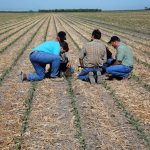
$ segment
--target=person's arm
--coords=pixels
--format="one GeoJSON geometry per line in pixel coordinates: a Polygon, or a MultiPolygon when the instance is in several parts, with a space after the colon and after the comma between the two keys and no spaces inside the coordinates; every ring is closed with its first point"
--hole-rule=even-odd
{"type": "Polygon", "coordinates": [[[112,57],[112,53],[107,46],[106,49],[107,59],[114,59],[112,57]]]}
{"type": "Polygon", "coordinates": [[[84,66],[83,59],[79,58],[80,67],[83,68],[84,68],[84,66]]]}
{"type": "Polygon", "coordinates": [[[120,65],[121,64],[123,59],[124,59],[124,54],[125,56],[123,49],[121,49],[121,48],[117,50],[116,59],[113,64],[114,65],[120,65]]]}
{"type": "Polygon", "coordinates": [[[69,68],[71,67],[71,63],[70,56],[69,52],[66,52],[65,54],[65,58],[67,58],[68,62],[67,61],[66,67],[69,68]]]}
{"type": "Polygon", "coordinates": [[[115,62],[111,65],[119,65],[123,62],[119,60],[115,60],[115,62]]]}
{"type": "Polygon", "coordinates": [[[86,54],[86,49],[84,45],[79,55],[79,59],[80,67],[83,68],[84,68],[84,65],[83,60],[86,54]]]}

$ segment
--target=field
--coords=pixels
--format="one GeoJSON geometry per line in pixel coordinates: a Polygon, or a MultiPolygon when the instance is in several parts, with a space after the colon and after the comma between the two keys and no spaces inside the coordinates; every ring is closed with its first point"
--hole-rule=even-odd
{"type": "Polygon", "coordinates": [[[126,12],[79,13],[0,13],[0,104],[0,150],[81,150],[150,150],[150,11],[135,11],[126,12]],[[46,40],[51,40],[56,38],[56,33],[62,30],[67,32],[67,41],[69,44],[72,63],[75,68],[79,65],[78,59],[78,55],[84,43],[88,42],[91,38],[92,29],[99,29],[102,33],[102,40],[114,54],[115,50],[106,44],[112,35],[117,35],[126,43],[132,48],[135,58],[135,66],[130,80],[121,80],[105,81],[101,84],[93,85],[77,80],[78,71],[76,70],[73,77],[59,82],[53,81],[49,79],[45,79],[39,82],[27,82],[19,83],[17,77],[17,70],[23,70],[26,72],[32,72],[34,71],[29,59],[29,55],[32,48],[46,40]]]}

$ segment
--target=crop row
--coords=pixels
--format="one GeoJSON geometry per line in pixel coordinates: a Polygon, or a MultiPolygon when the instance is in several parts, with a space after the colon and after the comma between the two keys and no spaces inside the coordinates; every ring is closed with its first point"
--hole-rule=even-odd
{"type": "MultiPolygon", "coordinates": [[[[18,150],[22,149],[22,145],[24,141],[24,137],[29,125],[29,120],[30,114],[32,109],[33,99],[35,95],[35,91],[37,90],[38,84],[37,82],[32,82],[31,81],[30,86],[28,97],[26,100],[26,109],[24,113],[24,115],[22,121],[22,127],[20,136],[15,143],[16,143],[16,149],[18,150]]],[[[41,25],[38,29],[37,33],[36,31],[35,39],[36,39],[38,40],[31,43],[31,44],[35,45],[37,43],[42,42],[46,40],[47,32],[49,26],[50,20],[52,18],[48,17],[41,25]],[[38,37],[40,34],[40,38],[38,37]],[[43,31],[44,29],[44,33],[43,31]]],[[[27,56],[26,59],[28,58],[27,56]]],[[[29,63],[29,60],[28,61],[29,63]]]]}
{"type": "MultiPolygon", "coordinates": [[[[66,78],[66,83],[67,83],[66,85],[68,89],[68,92],[70,96],[72,108],[72,112],[74,116],[75,120],[74,118],[74,122],[76,130],[76,136],[78,139],[83,150],[84,148],[85,150],[86,145],[85,140],[82,134],[81,123],[79,111],[76,103],[76,99],[74,91],[72,85],[72,79],[66,78]]],[[[56,18],[55,16],[55,23],[57,31],[64,30],[64,29],[61,25],[56,18]]]]}

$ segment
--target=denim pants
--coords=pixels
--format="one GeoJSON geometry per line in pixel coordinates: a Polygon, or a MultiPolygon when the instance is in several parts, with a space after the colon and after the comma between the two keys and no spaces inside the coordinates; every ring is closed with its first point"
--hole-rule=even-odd
{"type": "Polygon", "coordinates": [[[96,75],[97,71],[102,71],[102,69],[98,67],[96,68],[91,68],[85,67],[87,68],[83,68],[80,73],[79,72],[78,79],[79,79],[83,81],[89,81],[88,73],[91,72],[95,73],[94,74],[95,79],[96,79],[96,75]]]}
{"type": "Polygon", "coordinates": [[[60,56],[47,53],[38,51],[35,51],[30,54],[30,60],[35,70],[35,73],[31,73],[27,74],[27,80],[32,81],[37,81],[42,80],[45,76],[45,70],[46,64],[50,64],[51,66],[51,72],[50,76],[53,77],[57,77],[59,72],[60,60],[60,56]]]}
{"type": "MultiPolygon", "coordinates": [[[[106,68],[106,72],[109,74],[114,75],[112,76],[124,78],[128,77],[129,73],[133,70],[133,67],[131,67],[120,64],[121,65],[113,65],[106,68]]],[[[111,64],[111,59],[109,59],[108,62],[108,64],[111,64]]],[[[113,62],[113,59],[112,60],[113,62]]]]}

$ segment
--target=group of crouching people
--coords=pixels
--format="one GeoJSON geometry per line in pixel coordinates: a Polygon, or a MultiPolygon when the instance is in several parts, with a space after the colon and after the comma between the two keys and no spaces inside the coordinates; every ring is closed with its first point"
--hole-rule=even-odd
{"type": "MultiPolygon", "coordinates": [[[[89,82],[93,84],[98,82],[98,84],[102,82],[102,76],[107,76],[107,79],[111,79],[115,78],[120,80],[123,79],[127,79],[130,73],[133,69],[134,60],[133,55],[131,49],[116,36],[112,36],[108,43],[116,49],[115,59],[112,57],[112,53],[109,50],[101,40],[101,32],[96,28],[92,33],[91,41],[85,44],[82,48],[79,55],[79,62],[80,72],[77,77],[80,80],[89,82]]],[[[29,73],[27,74],[19,70],[18,76],[20,81],[25,81],[23,80],[32,81],[38,81],[44,79],[45,77],[49,77],[53,80],[58,80],[62,73],[67,77],[70,77],[74,72],[68,53],[69,49],[68,44],[66,41],[66,34],[64,31],[60,31],[57,35],[56,40],[52,41],[46,41],[42,43],[34,48],[32,50],[29,57],[32,64],[35,70],[35,73],[29,73]],[[50,68],[46,72],[46,65],[50,63],[50,68]]]]}

